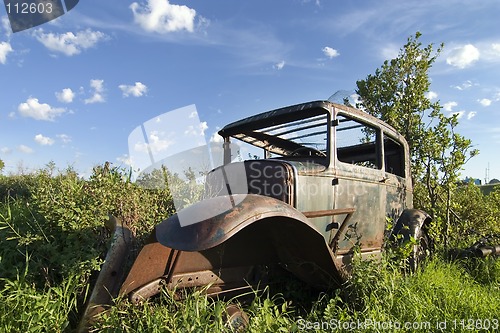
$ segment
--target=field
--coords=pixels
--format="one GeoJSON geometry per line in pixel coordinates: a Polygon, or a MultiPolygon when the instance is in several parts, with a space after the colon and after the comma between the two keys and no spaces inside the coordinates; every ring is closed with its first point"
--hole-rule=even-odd
{"type": "MultiPolygon", "coordinates": [[[[144,239],[153,226],[174,212],[171,195],[165,190],[146,190],[129,181],[126,172],[106,166],[96,167],[90,179],[82,180],[70,169],[60,172],[50,166],[33,174],[0,177],[0,332],[70,332],[76,329],[93,281],[106,253],[109,235],[103,225],[109,212],[129,224],[139,239],[144,239]]],[[[491,332],[500,330],[500,261],[492,259],[448,261],[438,243],[436,254],[418,271],[411,274],[403,270],[399,262],[385,258],[381,263],[355,262],[352,279],[340,290],[314,291],[291,277],[277,293],[259,292],[244,307],[250,318],[249,332],[329,332],[333,331],[396,332],[467,332],[478,331],[491,332]]],[[[91,330],[109,332],[214,332],[227,331],[223,318],[226,302],[207,299],[202,293],[191,294],[182,302],[173,300],[166,291],[160,297],[136,307],[123,300],[116,300],[116,305],[101,317],[91,330]]],[[[475,223],[474,217],[480,218],[479,229],[498,231],[497,212],[474,212],[494,205],[498,209],[496,190],[487,201],[480,192],[469,186],[467,194],[457,197],[454,208],[466,222],[451,229],[451,244],[471,244],[474,236],[464,237],[463,229],[475,223]]]]}

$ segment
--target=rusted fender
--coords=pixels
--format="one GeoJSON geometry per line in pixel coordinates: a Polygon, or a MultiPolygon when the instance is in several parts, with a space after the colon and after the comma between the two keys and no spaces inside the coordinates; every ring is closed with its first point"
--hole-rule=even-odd
{"type": "MultiPolygon", "coordinates": [[[[221,196],[205,200],[192,205],[182,211],[183,217],[190,216],[199,223],[181,226],[177,213],[156,226],[156,238],[160,244],[173,249],[190,252],[214,249],[223,243],[230,247],[235,242],[248,244],[243,251],[238,252],[243,261],[246,251],[255,251],[254,247],[262,247],[261,243],[265,238],[267,244],[271,244],[279,259],[279,264],[307,283],[322,288],[328,285],[337,284],[341,281],[334,259],[334,255],[323,236],[309,220],[306,216],[291,206],[277,199],[253,194],[237,194],[230,196],[221,196]],[[229,199],[236,203],[233,208],[206,219],[200,219],[200,216],[211,216],[206,212],[213,212],[229,199]]],[[[231,251],[226,251],[227,261],[231,255],[236,255],[231,251]]]]}
{"type": "Polygon", "coordinates": [[[259,220],[267,218],[277,217],[300,221],[310,228],[312,233],[316,233],[322,237],[313,224],[300,212],[291,206],[277,199],[253,194],[235,194],[231,196],[221,196],[212,198],[193,204],[182,211],[183,218],[190,216],[193,220],[201,222],[181,227],[177,213],[156,226],[156,238],[162,245],[182,251],[201,251],[217,246],[230,238],[244,228],[259,220]],[[228,202],[228,199],[236,203],[233,208],[218,214],[217,208],[228,202]],[[205,219],[200,216],[210,216],[213,211],[215,216],[205,219]]]}
{"type": "Polygon", "coordinates": [[[425,212],[421,210],[417,209],[405,209],[399,218],[392,232],[391,237],[391,241],[396,241],[397,235],[403,235],[403,240],[408,241],[410,236],[418,234],[420,229],[428,227],[432,220],[430,216],[425,212]]]}

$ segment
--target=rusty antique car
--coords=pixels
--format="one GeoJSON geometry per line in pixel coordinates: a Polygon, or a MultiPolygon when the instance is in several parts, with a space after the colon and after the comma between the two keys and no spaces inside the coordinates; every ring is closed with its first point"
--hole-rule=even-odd
{"type": "Polygon", "coordinates": [[[85,321],[103,309],[100,305],[110,302],[111,296],[126,295],[131,302],[139,302],[159,293],[161,288],[180,289],[207,286],[206,292],[212,296],[235,295],[249,291],[267,279],[274,270],[285,270],[309,285],[320,288],[343,284],[348,277],[353,256],[358,253],[364,258],[379,258],[386,240],[400,233],[402,241],[415,238],[410,264],[416,265],[430,242],[426,232],[431,219],[425,212],[412,208],[412,187],[408,146],[404,138],[390,126],[362,111],[327,101],[317,101],[272,110],[231,123],[218,131],[224,140],[223,165],[209,172],[206,179],[206,198],[184,209],[157,225],[123,281],[120,272],[130,233],[126,227],[114,221],[114,240],[85,314],[85,321]],[[238,140],[251,147],[234,149],[231,140],[238,140]],[[392,230],[386,231],[389,219],[395,222],[392,230]]]}

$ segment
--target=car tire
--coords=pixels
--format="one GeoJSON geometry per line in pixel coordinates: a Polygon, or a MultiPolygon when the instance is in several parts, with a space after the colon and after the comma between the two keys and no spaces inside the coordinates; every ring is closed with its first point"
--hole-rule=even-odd
{"type": "Polygon", "coordinates": [[[410,269],[414,272],[420,267],[422,263],[430,257],[432,253],[433,247],[432,241],[426,229],[421,228],[417,228],[413,236],[417,243],[413,246],[413,250],[408,261],[409,263],[410,269]]]}

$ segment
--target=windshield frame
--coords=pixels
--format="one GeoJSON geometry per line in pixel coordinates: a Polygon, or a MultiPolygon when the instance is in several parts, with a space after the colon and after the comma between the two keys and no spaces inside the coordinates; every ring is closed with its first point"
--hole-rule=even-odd
{"type": "Polygon", "coordinates": [[[331,158],[330,154],[331,150],[332,134],[331,128],[333,107],[328,102],[313,102],[279,109],[259,114],[230,124],[218,132],[224,138],[225,146],[225,165],[231,161],[231,152],[227,151],[231,137],[247,144],[264,150],[264,158],[291,159],[303,160],[304,158],[316,160],[322,164],[328,166],[331,158]],[[302,142],[306,139],[316,139],[316,142],[302,142]]]}

